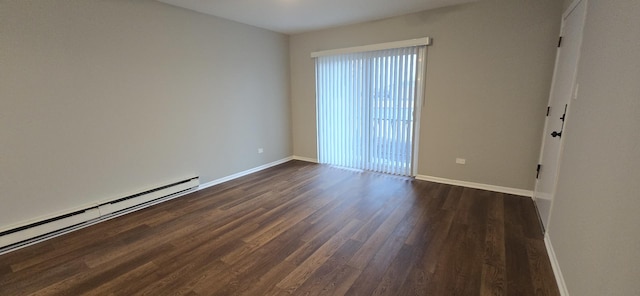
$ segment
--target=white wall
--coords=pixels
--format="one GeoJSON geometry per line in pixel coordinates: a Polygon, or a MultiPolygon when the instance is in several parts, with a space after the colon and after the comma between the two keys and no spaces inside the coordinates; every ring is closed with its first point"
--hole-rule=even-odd
{"type": "Polygon", "coordinates": [[[598,1],[589,0],[588,9],[578,73],[579,92],[576,100],[572,101],[564,139],[564,151],[560,168],[557,192],[551,214],[549,235],[570,294],[582,296],[615,296],[640,295],[640,187],[640,38],[640,1],[632,0],[598,1]]]}
{"type": "Polygon", "coordinates": [[[569,9],[569,7],[572,3],[575,0],[563,0],[563,10],[567,11],[566,10],[568,7],[569,9]]]}
{"type": "Polygon", "coordinates": [[[32,219],[132,193],[195,174],[205,182],[274,161],[291,155],[289,92],[288,36],[174,7],[154,1],[8,0],[0,3],[0,230],[32,219]],[[257,147],[264,147],[264,154],[257,154],[257,147]]]}
{"type": "Polygon", "coordinates": [[[293,137],[294,156],[317,158],[316,144],[315,85],[314,63],[309,54],[314,51],[417,38],[428,36],[434,38],[434,44],[428,48],[426,87],[426,105],[422,113],[418,174],[530,190],[534,188],[535,172],[554,62],[563,2],[554,0],[484,0],[478,2],[429,11],[379,21],[290,36],[293,137]],[[455,164],[455,157],[467,158],[467,164],[463,166],[455,164]]]}

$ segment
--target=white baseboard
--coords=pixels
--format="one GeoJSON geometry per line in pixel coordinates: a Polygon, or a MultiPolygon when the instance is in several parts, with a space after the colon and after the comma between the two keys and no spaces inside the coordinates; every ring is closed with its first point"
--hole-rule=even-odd
{"type": "Polygon", "coordinates": [[[570,296],[565,282],[554,250],[549,237],[548,234],[545,234],[544,240],[548,255],[558,287],[561,296],[570,296]]]}
{"type": "Polygon", "coordinates": [[[235,179],[257,172],[277,165],[284,163],[293,159],[293,157],[288,157],[263,165],[231,175],[224,177],[199,185],[198,190],[204,189],[213,186],[235,179]]]}
{"type": "Polygon", "coordinates": [[[318,163],[318,161],[317,159],[309,158],[305,157],[297,156],[294,155],[292,158],[294,160],[306,161],[307,162],[318,163]]]}
{"type": "Polygon", "coordinates": [[[491,191],[509,194],[528,197],[533,197],[533,191],[529,190],[498,186],[486,184],[470,182],[436,177],[424,175],[416,175],[416,179],[421,180],[439,183],[460,186],[491,191]]]}

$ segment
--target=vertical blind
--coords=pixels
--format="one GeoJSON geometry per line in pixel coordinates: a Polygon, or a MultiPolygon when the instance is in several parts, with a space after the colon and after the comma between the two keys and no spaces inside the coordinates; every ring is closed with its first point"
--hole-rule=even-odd
{"type": "Polygon", "coordinates": [[[398,175],[411,176],[413,164],[414,119],[417,97],[421,92],[418,85],[422,71],[421,67],[426,50],[424,45],[401,48],[316,57],[316,83],[318,138],[318,156],[321,163],[398,175]]]}

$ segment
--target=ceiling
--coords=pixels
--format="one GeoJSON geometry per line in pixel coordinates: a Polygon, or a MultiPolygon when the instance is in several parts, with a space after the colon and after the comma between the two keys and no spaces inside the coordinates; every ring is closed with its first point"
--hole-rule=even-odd
{"type": "Polygon", "coordinates": [[[292,34],[338,26],[382,19],[425,10],[475,1],[477,0],[157,0],[165,3],[255,26],[287,34],[292,34]]]}

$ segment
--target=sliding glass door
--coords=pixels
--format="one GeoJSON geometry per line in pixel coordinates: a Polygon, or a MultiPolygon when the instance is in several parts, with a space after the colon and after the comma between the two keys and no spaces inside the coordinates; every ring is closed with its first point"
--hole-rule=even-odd
{"type": "Polygon", "coordinates": [[[425,50],[424,46],[410,47],[336,55],[321,56],[316,59],[316,78],[319,162],[327,164],[405,176],[411,176],[413,172],[413,155],[416,124],[415,120],[418,98],[421,94],[420,84],[425,50]]]}

